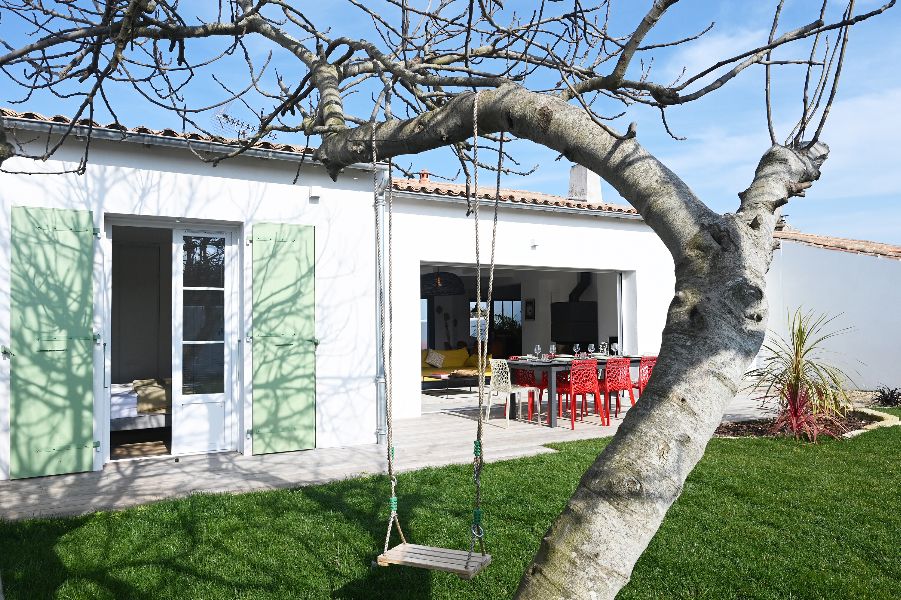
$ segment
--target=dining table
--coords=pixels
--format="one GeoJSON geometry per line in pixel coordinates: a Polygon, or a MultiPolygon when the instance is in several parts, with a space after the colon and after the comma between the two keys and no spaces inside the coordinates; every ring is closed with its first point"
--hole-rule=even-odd
{"type": "MultiPolygon", "coordinates": [[[[553,428],[557,427],[557,402],[553,401],[556,396],[556,374],[560,372],[568,372],[575,357],[558,355],[554,358],[543,359],[539,357],[524,356],[512,358],[507,361],[511,371],[520,369],[536,371],[536,381],[540,381],[540,373],[547,373],[548,389],[548,396],[549,426],[553,428]]],[[[598,360],[598,368],[603,368],[609,358],[630,358],[630,367],[639,367],[641,356],[636,355],[614,356],[593,354],[586,358],[598,360]]],[[[511,397],[510,408],[510,416],[514,419],[518,417],[518,405],[511,397]]],[[[608,394],[605,400],[609,412],[610,406],[610,398],[608,394]]]]}

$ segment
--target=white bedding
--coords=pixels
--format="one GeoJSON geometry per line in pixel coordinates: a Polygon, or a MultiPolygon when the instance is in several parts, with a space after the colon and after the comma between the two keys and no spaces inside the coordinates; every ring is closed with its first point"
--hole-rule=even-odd
{"type": "Polygon", "coordinates": [[[111,394],[110,415],[111,419],[138,417],[137,405],[138,397],[131,382],[125,384],[111,384],[110,389],[111,394]]]}

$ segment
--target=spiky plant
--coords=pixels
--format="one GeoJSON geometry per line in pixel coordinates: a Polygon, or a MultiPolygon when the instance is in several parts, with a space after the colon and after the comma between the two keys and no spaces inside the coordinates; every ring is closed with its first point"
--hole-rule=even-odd
{"type": "Polygon", "coordinates": [[[772,429],[774,433],[788,431],[798,440],[802,434],[815,443],[819,434],[837,435],[841,428],[839,419],[851,404],[845,386],[850,379],[842,370],[825,362],[822,358],[824,341],[846,332],[848,328],[828,331],[829,325],[837,318],[802,311],[798,308],[790,318],[790,335],[788,340],[776,336],[765,344],[766,356],[761,367],[748,373],[756,379],[757,389],[765,389],[761,399],[777,402],[780,413],[772,429]]]}

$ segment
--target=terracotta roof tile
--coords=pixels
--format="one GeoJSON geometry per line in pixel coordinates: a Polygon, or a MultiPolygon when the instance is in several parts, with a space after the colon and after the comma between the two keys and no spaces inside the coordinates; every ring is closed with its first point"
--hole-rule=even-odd
{"type": "Polygon", "coordinates": [[[821,248],[890,258],[901,259],[901,246],[869,241],[858,240],[804,233],[791,229],[785,229],[774,232],[774,238],[782,240],[793,241],[821,248]]]}
{"type": "MultiPolygon", "coordinates": [[[[110,123],[105,125],[86,119],[79,119],[76,124],[82,126],[91,126],[97,129],[115,131],[127,134],[146,135],[180,139],[188,141],[207,142],[229,145],[238,145],[240,140],[191,132],[181,132],[171,128],[166,128],[160,131],[141,125],[129,128],[119,123],[110,123]]],[[[57,115],[50,117],[31,111],[20,112],[7,108],[0,108],[0,117],[27,120],[46,123],[67,125],[73,122],[67,116],[57,115]]],[[[256,144],[255,148],[265,149],[298,154],[311,154],[314,149],[290,144],[274,143],[270,141],[263,141],[256,144]]]]}
{"type": "MultiPolygon", "coordinates": [[[[634,208],[625,206],[605,203],[596,204],[578,201],[555,195],[520,190],[500,189],[501,201],[509,203],[542,206],[572,208],[600,212],[628,214],[638,214],[634,208]]],[[[461,184],[431,181],[422,181],[410,179],[394,179],[393,186],[396,191],[466,198],[466,184],[461,184]]],[[[494,200],[495,188],[480,187],[478,191],[478,197],[485,200],[494,200]]]]}
{"type": "MultiPolygon", "coordinates": [[[[901,259],[901,246],[868,241],[856,240],[803,233],[789,228],[774,232],[776,238],[834,250],[901,259]]],[[[501,200],[508,203],[580,209],[591,211],[637,215],[637,211],[633,207],[604,203],[596,204],[573,200],[560,196],[522,190],[501,189],[501,200]]],[[[168,128],[158,131],[145,126],[127,127],[119,123],[100,124],[94,121],[93,128],[143,135],[183,139],[187,141],[209,142],[230,145],[239,144],[238,140],[192,132],[181,132],[168,128]]],[[[464,198],[466,194],[465,184],[405,179],[396,179],[393,183],[394,189],[399,191],[464,198]]],[[[0,108],[0,116],[10,118],[66,125],[72,122],[68,117],[61,115],[47,116],[31,111],[20,112],[7,108],[0,108]]],[[[298,154],[314,152],[312,148],[263,140],[256,144],[257,148],[298,154]]],[[[478,198],[490,201],[494,198],[494,188],[480,187],[478,198]]],[[[81,119],[77,123],[85,127],[92,123],[89,119],[81,119]]]]}

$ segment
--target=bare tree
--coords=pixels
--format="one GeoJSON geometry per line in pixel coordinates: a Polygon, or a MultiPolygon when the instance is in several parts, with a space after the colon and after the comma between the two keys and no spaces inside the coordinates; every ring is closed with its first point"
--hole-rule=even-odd
{"type": "MultiPolygon", "coordinates": [[[[676,265],[676,290],[667,315],[658,365],[641,401],[629,412],[612,442],[585,474],[567,506],[549,530],[519,586],[518,598],[613,598],[622,587],[700,457],[764,337],[767,320],[765,277],[772,255],[774,225],[779,208],[817,181],[829,148],[818,140],[835,95],[851,27],[892,7],[894,0],[866,13],[855,14],[853,0],[831,11],[824,0],[806,24],[783,32],[780,26],[783,0],[776,6],[768,40],[670,82],[655,81],[652,58],[676,45],[690,44],[715,26],[702,22],[694,35],[671,40],[659,24],[679,0],[648,1],[647,12],[623,32],[615,32],[612,1],[542,0],[526,3],[495,0],[346,0],[335,4],[330,22],[317,22],[300,3],[283,0],[222,0],[216,3],[180,3],[176,0],[0,0],[5,51],[0,66],[23,96],[5,100],[26,102],[36,91],[78,100],[71,119],[92,126],[96,106],[118,119],[109,88],[126,86],[156,106],[172,111],[185,128],[205,131],[205,116],[225,105],[245,107],[250,122],[232,153],[197,156],[213,162],[240,154],[268,135],[301,134],[320,142],[315,156],[335,178],[348,165],[377,156],[383,160],[447,146],[459,159],[469,179],[475,101],[483,145],[505,137],[532,140],[599,174],[633,206],[669,249],[676,265]],[[771,147],[766,150],[734,213],[718,214],[696,197],[686,184],[639,143],[634,122],[621,132],[613,125],[625,107],[646,106],[659,114],[668,130],[665,111],[715,92],[748,68],[763,66],[771,147]],[[805,74],[797,127],[779,144],[772,117],[771,69],[784,65],[800,65],[805,74]],[[370,21],[369,35],[362,39],[340,33],[342,11],[354,11],[370,21]],[[294,61],[288,73],[270,66],[271,53],[261,61],[247,45],[254,38],[294,61]],[[220,75],[239,66],[246,74],[242,85],[220,75]],[[26,41],[10,42],[26,26],[32,29],[26,41]],[[210,81],[222,91],[217,100],[209,100],[210,81]],[[206,96],[193,92],[199,82],[206,96]]],[[[64,136],[34,158],[46,158],[62,145],[64,136]]]]}

